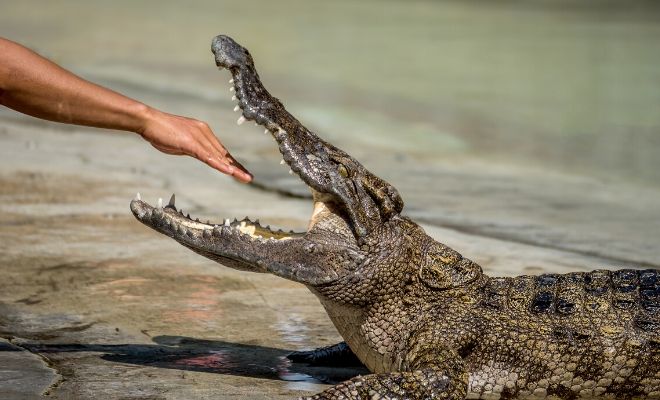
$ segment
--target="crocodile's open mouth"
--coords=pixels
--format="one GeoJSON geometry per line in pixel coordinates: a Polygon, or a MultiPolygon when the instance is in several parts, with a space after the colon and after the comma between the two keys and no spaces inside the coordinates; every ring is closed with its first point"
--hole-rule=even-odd
{"type": "MultiPolygon", "coordinates": [[[[327,168],[336,169],[335,163],[328,159],[328,145],[310,132],[286,112],[279,100],[271,96],[262,85],[254,67],[251,57],[247,51],[225,36],[220,36],[214,40],[212,49],[219,69],[228,69],[232,75],[229,89],[236,104],[234,111],[242,113],[237,122],[240,126],[246,121],[252,121],[265,128],[265,133],[271,134],[277,143],[283,158],[280,164],[287,164],[290,169],[289,173],[298,175],[312,190],[315,199],[313,212],[308,227],[308,231],[313,227],[319,216],[329,209],[325,204],[329,198],[313,188],[319,184],[318,174],[323,175],[327,168]]],[[[158,206],[154,207],[140,199],[139,194],[131,204],[131,209],[136,217],[145,224],[183,243],[198,238],[208,238],[214,235],[240,235],[257,241],[278,240],[288,240],[304,236],[305,232],[274,230],[248,218],[242,220],[226,219],[222,222],[214,223],[209,221],[205,223],[184,214],[176,209],[173,195],[166,206],[160,199],[158,206]]],[[[331,207],[334,213],[339,211],[336,207],[331,207]]]]}
{"type": "Polygon", "coordinates": [[[394,187],[371,173],[351,156],[315,135],[287,111],[279,100],[266,90],[260,80],[249,52],[227,36],[220,35],[213,40],[212,48],[217,66],[230,72],[232,76],[230,89],[237,104],[234,111],[240,111],[239,125],[248,120],[262,126],[275,139],[285,164],[311,189],[314,200],[314,209],[306,232],[274,230],[249,219],[231,221],[227,219],[220,223],[203,222],[189,217],[176,209],[173,197],[166,206],[161,201],[156,208],[137,198],[131,202],[131,209],[138,220],[197,252],[231,267],[256,271],[269,271],[294,280],[320,283],[336,278],[337,271],[311,268],[293,260],[314,258],[331,248],[344,253],[336,256],[348,263],[355,255],[354,249],[365,242],[370,232],[402,210],[403,202],[394,187]]]}

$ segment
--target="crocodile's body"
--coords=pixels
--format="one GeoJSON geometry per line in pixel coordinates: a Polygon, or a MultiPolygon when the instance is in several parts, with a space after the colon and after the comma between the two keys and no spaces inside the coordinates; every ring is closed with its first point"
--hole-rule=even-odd
{"type": "Polygon", "coordinates": [[[248,220],[216,225],[192,221],[178,213],[173,203],[163,208],[154,208],[138,199],[130,205],[137,219],[207,257],[234,268],[256,272],[267,272],[305,284],[319,299],[352,351],[373,373],[350,380],[313,397],[318,399],[435,398],[457,399],[474,398],[660,398],[660,272],[626,270],[510,278],[489,278],[476,264],[425,234],[417,224],[399,214],[404,205],[394,187],[373,175],[349,155],[318,138],[298,122],[262,87],[249,54],[231,39],[220,35],[212,44],[218,65],[231,71],[239,105],[244,117],[265,126],[275,137],[285,161],[313,191],[315,206],[308,231],[297,235],[274,232],[248,220]]]}

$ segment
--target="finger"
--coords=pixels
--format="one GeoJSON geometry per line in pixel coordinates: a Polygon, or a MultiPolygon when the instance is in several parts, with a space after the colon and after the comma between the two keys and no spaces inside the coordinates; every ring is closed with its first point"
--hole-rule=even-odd
{"type": "Polygon", "coordinates": [[[208,164],[214,167],[218,165],[218,170],[232,176],[239,181],[244,183],[248,183],[252,181],[253,177],[250,173],[241,170],[237,168],[232,165],[222,161],[218,159],[212,159],[208,164]]]}
{"type": "Polygon", "coordinates": [[[253,176],[249,173],[235,168],[234,170],[233,177],[240,181],[240,182],[247,183],[251,182],[253,180],[253,176]]]}
{"type": "Polygon", "coordinates": [[[230,164],[236,167],[240,170],[247,174],[251,175],[249,171],[229,153],[227,153],[225,157],[228,160],[229,164],[230,164]]]}
{"type": "Polygon", "coordinates": [[[225,174],[232,176],[235,172],[236,169],[229,164],[216,157],[210,155],[199,159],[211,167],[225,174]]]}
{"type": "Polygon", "coordinates": [[[209,154],[204,157],[196,157],[211,167],[225,174],[232,176],[241,182],[245,183],[249,183],[254,177],[246,171],[243,171],[230,164],[225,158],[221,158],[209,154]]]}

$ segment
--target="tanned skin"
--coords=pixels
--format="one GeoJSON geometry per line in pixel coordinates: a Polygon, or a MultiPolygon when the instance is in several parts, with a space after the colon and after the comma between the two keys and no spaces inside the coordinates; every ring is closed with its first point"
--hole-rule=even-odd
{"type": "Polygon", "coordinates": [[[221,172],[232,176],[242,182],[251,182],[252,175],[231,156],[206,123],[198,120],[166,113],[81,78],[15,42],[0,38],[0,104],[25,114],[50,121],[118,130],[137,133],[157,149],[167,154],[192,156],[221,172]]]}

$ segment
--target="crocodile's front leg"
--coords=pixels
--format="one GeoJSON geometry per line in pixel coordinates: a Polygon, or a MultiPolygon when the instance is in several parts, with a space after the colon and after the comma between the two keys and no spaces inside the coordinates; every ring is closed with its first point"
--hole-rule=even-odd
{"type": "Polygon", "coordinates": [[[411,354],[406,363],[409,367],[407,371],[366,375],[353,378],[313,396],[304,399],[309,400],[331,400],[348,399],[352,400],[373,399],[434,399],[461,400],[466,398],[468,383],[468,378],[463,361],[456,352],[449,349],[437,349],[425,348],[411,354]]]}
{"type": "Polygon", "coordinates": [[[347,344],[346,342],[341,342],[334,345],[315,349],[310,351],[295,351],[288,355],[287,358],[296,363],[307,363],[311,365],[339,367],[356,366],[363,365],[347,344]]]}

